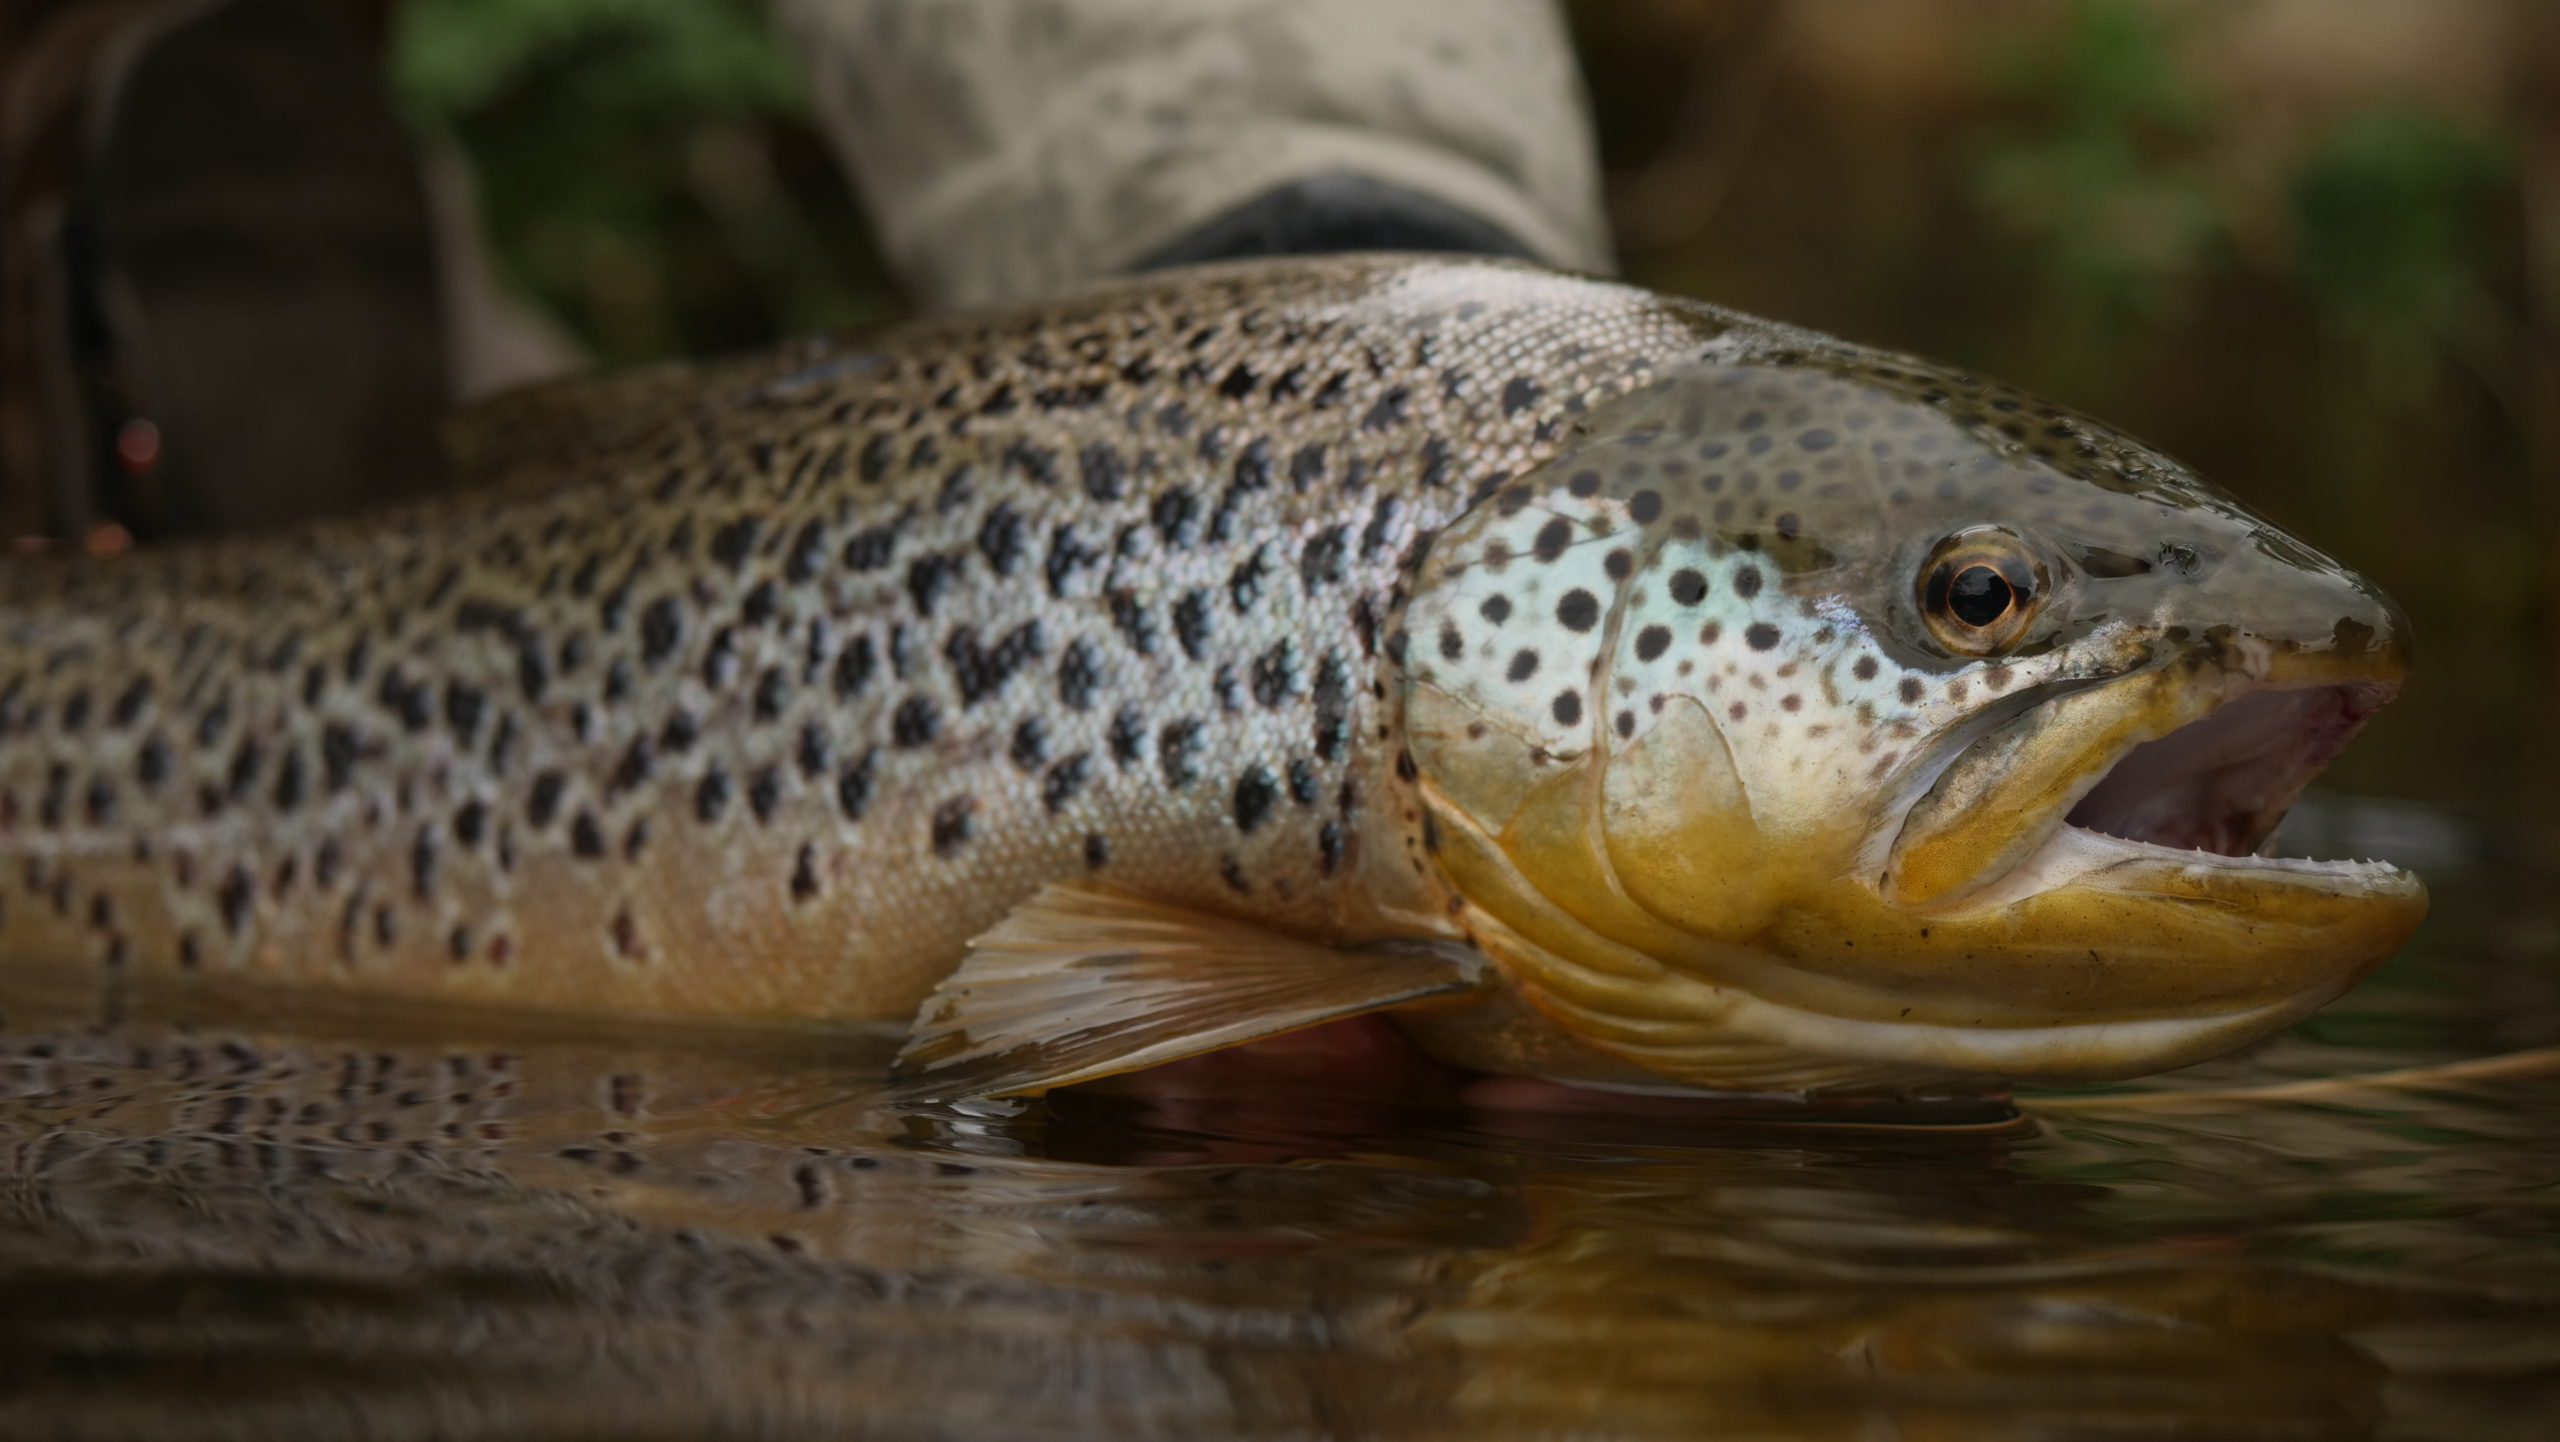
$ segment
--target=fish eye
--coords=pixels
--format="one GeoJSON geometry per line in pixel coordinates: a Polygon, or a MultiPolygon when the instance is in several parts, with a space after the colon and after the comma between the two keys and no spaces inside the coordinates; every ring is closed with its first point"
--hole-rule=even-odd
{"type": "Polygon", "coordinates": [[[1994,527],[1959,532],[1938,544],[1922,569],[1921,612],[1933,637],[1953,653],[1993,656],[2018,642],[2036,613],[2046,588],[2043,569],[2018,538],[1994,527]]]}

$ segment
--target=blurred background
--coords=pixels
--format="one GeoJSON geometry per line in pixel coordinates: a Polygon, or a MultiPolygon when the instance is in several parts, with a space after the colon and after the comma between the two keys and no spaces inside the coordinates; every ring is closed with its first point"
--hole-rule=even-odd
{"type": "MultiPolygon", "coordinates": [[[[1602,144],[1608,207],[1628,279],[2004,375],[2145,436],[2382,583],[2415,614],[2421,679],[2331,774],[2341,789],[2513,813],[2514,795],[2560,796],[2544,733],[2560,702],[2560,90],[2560,15],[2540,0],[1584,0],[1567,6],[1602,144]]],[[[367,146],[414,146],[424,198],[336,181],[320,196],[256,195],[261,206],[303,205],[330,255],[371,244],[375,270],[332,281],[394,313],[402,268],[442,276],[448,384],[463,397],[546,375],[726,350],[899,314],[904,308],[813,118],[802,67],[757,0],[364,0],[340,7],[319,68],[406,133],[368,136],[360,123],[296,139],[352,177],[367,146]],[[400,253],[402,208],[429,214],[436,253],[400,253]]],[[[43,198],[46,55],[26,38],[59,34],[63,15],[169,10],[165,0],[26,0],[0,15],[0,44],[16,39],[1,121],[19,210],[43,198]]],[[[110,414],[93,455],[125,488],[97,520],[150,535],[259,518],[178,515],[150,490],[158,438],[110,414]]],[[[0,488],[0,532],[44,529],[23,416],[0,488]]],[[[422,443],[344,462],[377,495],[433,486],[422,443]]],[[[384,434],[426,435],[436,417],[385,416],[384,434]]],[[[199,102],[212,125],[255,108],[215,96],[199,102]]],[[[255,344],[287,344],[289,326],[266,321],[255,344]]],[[[191,42],[277,45],[273,32],[191,42]]],[[[165,209],[171,186],[129,186],[165,209]]]]}

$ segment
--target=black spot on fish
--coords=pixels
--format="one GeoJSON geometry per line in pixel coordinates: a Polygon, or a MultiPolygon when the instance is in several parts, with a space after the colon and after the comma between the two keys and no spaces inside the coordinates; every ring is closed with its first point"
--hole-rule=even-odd
{"type": "Polygon", "coordinates": [[[790,702],[791,684],[785,669],[779,666],[770,666],[760,675],[753,699],[753,714],[757,723],[770,723],[779,719],[790,702]]]}
{"type": "Polygon", "coordinates": [[[907,581],[908,592],[919,614],[928,618],[932,616],[935,603],[959,578],[964,567],[964,560],[958,556],[934,554],[921,557],[910,564],[907,581]]]}
{"type": "Polygon", "coordinates": [[[1898,692],[1903,702],[1916,704],[1921,698],[1923,693],[1923,684],[1916,678],[1906,677],[1899,683],[1898,692]]]}
{"type": "Polygon", "coordinates": [[[957,626],[946,641],[945,655],[952,667],[966,708],[1001,691],[1014,673],[1043,654],[1046,645],[1039,621],[1024,621],[991,646],[981,644],[975,627],[957,626]]]}
{"type": "Polygon", "coordinates": [[[894,463],[894,439],[886,432],[872,434],[865,443],[858,459],[857,473],[863,482],[875,485],[885,480],[894,463]]]}
{"type": "Polygon", "coordinates": [[[814,520],[806,523],[796,535],[786,561],[785,579],[794,585],[803,584],[815,578],[823,567],[825,554],[825,535],[820,523],[814,520]]]}
{"type": "Polygon", "coordinates": [[[156,789],[169,775],[173,762],[171,749],[163,737],[155,734],[145,740],[136,755],[136,778],[147,789],[156,789]]]}
{"type": "Polygon", "coordinates": [[[833,670],[832,682],[834,694],[839,701],[850,701],[859,697],[867,687],[876,669],[876,654],[872,640],[867,634],[853,638],[839,655],[833,670]]]}
{"type": "Polygon", "coordinates": [[[947,857],[953,855],[970,840],[974,833],[974,821],[977,804],[975,797],[964,795],[945,801],[934,813],[931,829],[931,846],[936,855],[947,857]]]}
{"type": "Polygon", "coordinates": [[[1541,528],[1534,542],[1534,553],[1541,562],[1551,563],[1560,559],[1572,541],[1572,525],[1566,519],[1559,517],[1550,520],[1541,528]]]}
{"type": "Polygon", "coordinates": [[[1558,602],[1556,612],[1557,620],[1569,630],[1579,633],[1590,631],[1596,624],[1599,614],[1597,599],[1588,589],[1576,588],[1571,590],[1558,602]]]}
{"type": "Polygon", "coordinates": [[[1322,584],[1337,583],[1343,579],[1349,527],[1336,524],[1310,539],[1302,552],[1299,567],[1303,587],[1312,594],[1322,584]]]}
{"type": "Polygon", "coordinates": [[[872,792],[876,751],[867,751],[857,761],[844,767],[838,774],[835,791],[838,805],[846,820],[858,822],[862,819],[872,792]]]}
{"type": "Polygon", "coordinates": [[[1744,565],[1737,570],[1732,581],[1733,590],[1737,596],[1747,601],[1757,596],[1762,587],[1763,581],[1761,574],[1756,566],[1744,565]]]}
{"type": "Polygon", "coordinates": [[[1374,505],[1371,518],[1362,533],[1360,554],[1364,559],[1373,556],[1385,546],[1402,514],[1403,503],[1395,494],[1380,494],[1374,505]]]}
{"type": "Polygon", "coordinates": [[[1142,759],[1146,746],[1146,725],[1143,715],[1133,707],[1125,706],[1115,713],[1108,732],[1108,741],[1115,763],[1124,768],[1142,759]]]}
{"type": "Polygon", "coordinates": [[[445,690],[444,707],[446,719],[460,745],[467,748],[475,743],[478,728],[485,710],[485,695],[476,688],[458,680],[448,682],[445,690]]]}
{"type": "Polygon", "coordinates": [[[1256,546],[1231,572],[1228,584],[1230,604],[1238,615],[1248,615],[1257,606],[1262,594],[1263,584],[1270,572],[1269,545],[1265,543],[1256,546]]]}
{"type": "Polygon", "coordinates": [[[749,806],[759,823],[769,822],[779,805],[781,797],[781,779],[778,768],[770,765],[759,768],[750,778],[748,792],[749,806]]]}
{"type": "Polygon", "coordinates": [[[1672,635],[1666,626],[1651,625],[1643,628],[1637,638],[1635,651],[1639,660],[1648,662],[1658,659],[1668,648],[1672,635]]]}
{"type": "Polygon", "coordinates": [[[1062,811],[1087,782],[1091,768],[1090,752],[1078,752],[1052,765],[1043,780],[1042,797],[1045,809],[1052,814],[1062,811]]]}
{"type": "Polygon", "coordinates": [[[661,664],[673,653],[681,638],[681,611],[674,598],[660,597],[644,610],[641,623],[642,661],[653,667],[661,664]]]}
{"type": "Polygon", "coordinates": [[[246,867],[236,862],[229,870],[217,891],[217,902],[226,931],[236,936],[245,930],[256,895],[255,883],[246,867]]]}
{"type": "Polygon", "coordinates": [[[537,829],[545,828],[556,817],[566,785],[565,777],[558,770],[546,770],[535,777],[529,790],[527,817],[530,824],[537,829]]]}
{"type": "Polygon", "coordinates": [[[1557,694],[1551,705],[1551,712],[1558,725],[1573,726],[1579,723],[1582,713],[1582,702],[1578,691],[1569,689],[1557,694]]]}
{"type": "Polygon", "coordinates": [[[1187,487],[1177,485],[1168,488],[1159,495],[1150,509],[1150,518],[1167,546],[1176,549],[1188,548],[1197,537],[1198,500],[1187,487]]]}
{"type": "Polygon", "coordinates": [[[1009,576],[1018,568],[1027,549],[1027,523],[1009,503],[999,502],[990,508],[980,529],[978,546],[998,575],[1009,576]]]}
{"type": "Polygon", "coordinates": [[[1169,786],[1179,790],[1197,778],[1197,754],[1202,744],[1205,727],[1201,721],[1186,717],[1167,724],[1159,735],[1159,762],[1162,775],[1169,786]]]}
{"type": "Polygon", "coordinates": [[[1054,488],[1061,482],[1062,476],[1056,453],[1052,450],[1023,439],[1017,439],[1007,447],[1002,459],[1002,470],[1019,475],[1042,488],[1054,488]]]}
{"type": "Polygon", "coordinates": [[[732,570],[742,567],[752,555],[761,527],[760,519],[753,516],[742,516],[723,525],[714,535],[711,548],[712,559],[732,570]]]}
{"type": "Polygon", "coordinates": [[[1255,658],[1252,667],[1252,695],[1264,708],[1276,708],[1292,695],[1296,686],[1297,668],[1294,641],[1285,637],[1255,658]]]}
{"type": "Polygon", "coordinates": [[[1753,650],[1766,651],[1774,649],[1780,640],[1780,633],[1776,627],[1768,623],[1754,623],[1745,630],[1745,640],[1753,650]]]}
{"type": "Polygon", "coordinates": [[[1328,761],[1339,760],[1348,746],[1350,730],[1348,712],[1350,699],[1351,677],[1347,662],[1340,649],[1329,649],[1320,663],[1312,694],[1314,703],[1312,741],[1319,758],[1328,761]]]}
{"type": "Polygon", "coordinates": [[[1061,700],[1074,710],[1089,709],[1102,682],[1102,662],[1098,649],[1082,636],[1069,643],[1062,658],[1058,673],[1058,689],[1061,700]]]}
{"type": "Polygon", "coordinates": [[[1452,449],[1446,439],[1435,435],[1426,441],[1419,457],[1421,464],[1418,484],[1425,488],[1438,489],[1448,485],[1453,462],[1452,449]]]}
{"type": "Polygon", "coordinates": [[[842,554],[843,564],[852,571],[865,573],[882,569],[893,559],[901,528],[895,522],[871,527],[857,533],[846,542],[842,554]]]}
{"type": "Polygon", "coordinates": [[[1346,835],[1344,827],[1338,822],[1328,821],[1319,828],[1317,839],[1321,874],[1329,877],[1337,873],[1346,852],[1346,835]]]}
{"type": "Polygon", "coordinates": [[[1206,590],[1195,588],[1185,593],[1177,602],[1174,611],[1174,623],[1177,637],[1186,655],[1195,662],[1202,659],[1211,634],[1211,608],[1206,590]]]}
{"type": "Polygon", "coordinates": [[[1087,444],[1079,456],[1079,465],[1083,484],[1088,494],[1098,502],[1115,502],[1121,498],[1125,489],[1127,467],[1120,453],[1101,441],[1087,444]]]}
{"type": "Polygon", "coordinates": [[[110,718],[113,725],[119,728],[130,726],[138,719],[149,703],[153,690],[153,685],[149,677],[137,677],[121,692],[111,709],[110,718]]]}
{"type": "Polygon", "coordinates": [[[1278,783],[1267,768],[1257,765],[1243,772],[1237,781],[1233,797],[1234,817],[1240,831],[1249,834],[1263,823],[1278,798],[1278,783]]]}
{"type": "Polygon", "coordinates": [[[931,697],[922,693],[914,693],[905,698],[896,709],[892,718],[892,740],[898,747],[911,749],[930,743],[939,735],[941,724],[939,707],[931,697]]]}
{"type": "Polygon", "coordinates": [[[1046,725],[1037,715],[1025,718],[1017,724],[1011,741],[1010,756],[1014,764],[1023,771],[1030,772],[1039,769],[1047,760],[1048,737],[1046,725]]]}
{"type": "Polygon", "coordinates": [[[272,801],[279,811],[289,813],[297,809],[305,794],[306,774],[303,753],[299,747],[288,747],[280,763],[272,801]]]}
{"type": "Polygon", "coordinates": [[[1668,584],[1669,593],[1675,602],[1684,606],[1693,606],[1700,603],[1706,595],[1707,585],[1704,577],[1697,569],[1683,568],[1674,573],[1668,584]]]}
{"type": "Polygon", "coordinates": [[[1131,588],[1123,587],[1114,590],[1108,599],[1114,626],[1122,635],[1133,651],[1143,656],[1154,654],[1157,635],[1153,615],[1131,588]]]}
{"type": "Polygon", "coordinates": [[[725,690],[735,678],[738,662],[734,629],[723,625],[714,631],[704,652],[700,673],[704,685],[715,692],[725,690]]]}
{"type": "Polygon", "coordinates": [[[647,781],[651,774],[654,762],[654,751],[649,738],[644,734],[633,738],[608,781],[608,795],[622,795],[637,789],[647,781]]]}
{"type": "Polygon", "coordinates": [[[1043,569],[1052,598],[1064,598],[1077,570],[1093,567],[1103,559],[1102,553],[1085,545],[1071,524],[1061,524],[1056,531],[1043,569]]]}
{"type": "Polygon", "coordinates": [[[1300,447],[1292,456],[1289,467],[1289,476],[1294,489],[1302,492],[1310,488],[1323,477],[1326,454],[1323,443],[1311,442],[1300,447]]]}

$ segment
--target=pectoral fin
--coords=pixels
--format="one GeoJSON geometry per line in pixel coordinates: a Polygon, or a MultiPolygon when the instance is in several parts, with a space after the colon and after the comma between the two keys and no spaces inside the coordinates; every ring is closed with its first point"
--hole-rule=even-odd
{"type": "Polygon", "coordinates": [[[1463,946],[1426,942],[1343,949],[1286,937],[1248,923],[1163,904],[1113,889],[1073,883],[1048,887],[971,943],[970,955],[924,1002],[892,1070],[907,1096],[925,1098],[1027,1094],[1153,1065],[1482,984],[1479,958],[1463,946]]]}

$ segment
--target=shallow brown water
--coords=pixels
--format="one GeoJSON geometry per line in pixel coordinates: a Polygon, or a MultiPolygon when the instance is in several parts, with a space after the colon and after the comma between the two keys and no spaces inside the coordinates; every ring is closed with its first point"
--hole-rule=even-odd
{"type": "MultiPolygon", "coordinates": [[[[86,992],[19,974],[0,1003],[0,1433],[57,1437],[1369,1436],[2547,1438],[2560,1421],[2560,1076],[2106,1112],[2029,1098],[2024,1119],[1901,1126],[1541,1116],[1281,1092],[896,1110],[872,1086],[886,1043],[550,1029],[455,1017],[327,1015],[86,992]]],[[[2142,1087],[2188,1091],[2384,1069],[2560,1042],[2560,982],[2539,890],[2476,861],[2501,847],[2423,810],[2328,803],[2304,818],[2316,849],[2396,852],[2448,879],[2420,943],[2360,992],[2270,1048],[2142,1087]]]]}

